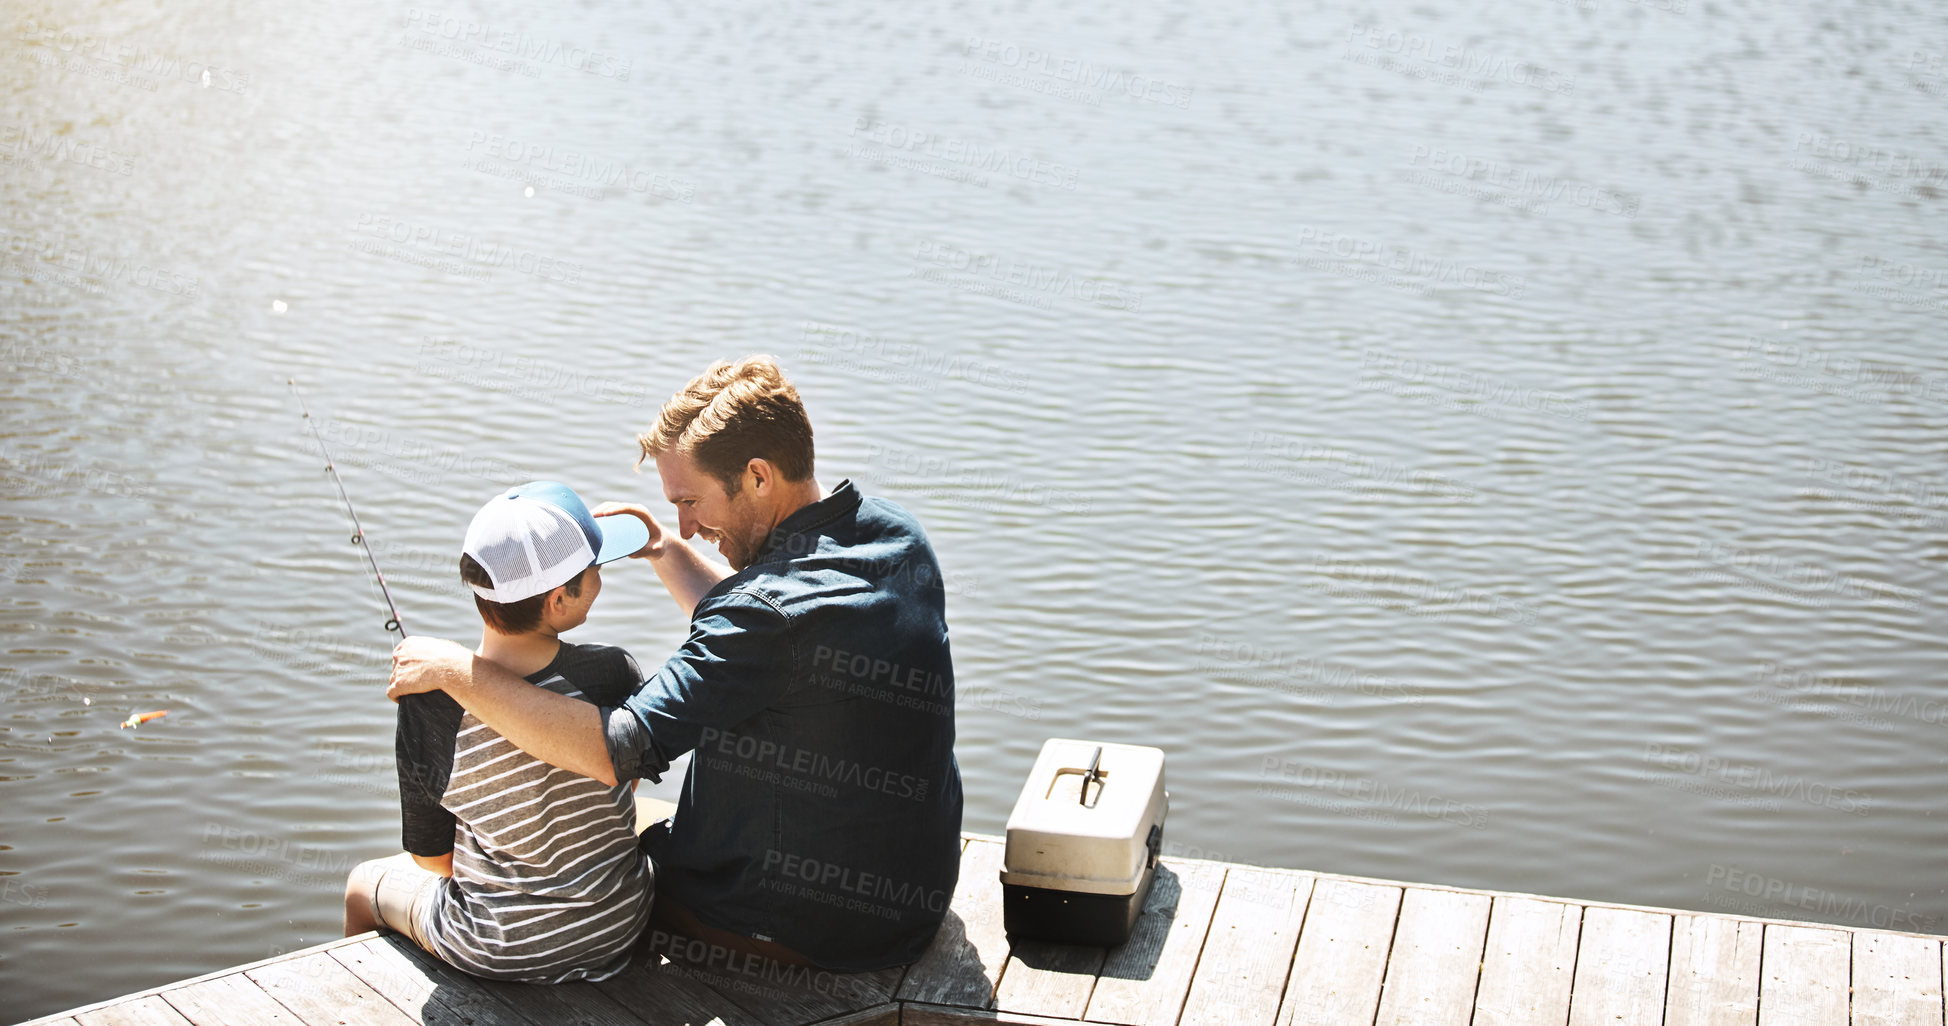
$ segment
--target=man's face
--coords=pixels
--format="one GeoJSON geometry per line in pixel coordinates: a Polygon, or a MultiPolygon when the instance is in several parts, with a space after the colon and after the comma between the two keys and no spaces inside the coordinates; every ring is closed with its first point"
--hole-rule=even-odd
{"type": "Polygon", "coordinates": [[[747,483],[735,497],[729,496],[718,479],[706,472],[687,456],[667,452],[657,457],[656,464],[666,498],[677,508],[680,537],[687,539],[695,535],[714,543],[733,569],[742,570],[753,560],[770,527],[763,520],[753,488],[747,483]]]}

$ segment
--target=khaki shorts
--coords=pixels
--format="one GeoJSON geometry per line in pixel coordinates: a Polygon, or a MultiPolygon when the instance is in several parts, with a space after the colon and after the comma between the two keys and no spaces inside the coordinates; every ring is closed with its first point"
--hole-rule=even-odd
{"type": "Polygon", "coordinates": [[[432,951],[422,925],[437,893],[447,879],[418,866],[407,853],[402,852],[396,855],[359,864],[350,872],[359,892],[365,894],[374,916],[383,927],[405,935],[423,950],[432,951]]]}

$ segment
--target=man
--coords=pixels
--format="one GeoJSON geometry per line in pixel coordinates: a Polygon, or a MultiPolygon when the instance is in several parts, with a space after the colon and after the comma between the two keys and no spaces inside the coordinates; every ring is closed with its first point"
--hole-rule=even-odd
{"type": "Polygon", "coordinates": [[[640,551],[691,621],[685,644],[622,705],[602,708],[527,686],[515,675],[448,642],[411,637],[396,648],[391,697],[438,689],[534,757],[609,784],[639,776],[658,781],[673,759],[695,750],[674,819],[643,834],[657,874],[656,921],[671,932],[791,962],[851,973],[904,964],[919,957],[943,917],[957,878],[962,793],[953,751],[953,681],[940,568],[919,524],[896,504],[862,496],[848,480],[828,493],[814,479],[812,429],[796,390],[769,357],[752,357],[735,364],[720,361],[673,396],[639,442],[643,459],[654,459],[666,498],[677,508],[679,539],[642,506],[609,504],[595,515],[634,515],[647,526],[651,541],[640,551]],[[715,563],[686,541],[694,534],[716,543],[730,568],[715,563]]]}

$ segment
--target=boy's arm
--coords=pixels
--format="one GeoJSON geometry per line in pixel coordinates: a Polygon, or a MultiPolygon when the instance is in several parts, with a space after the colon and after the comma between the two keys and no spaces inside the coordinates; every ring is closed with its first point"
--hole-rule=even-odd
{"type": "Polygon", "coordinates": [[[425,860],[444,861],[449,876],[457,819],[441,802],[450,779],[455,740],[463,714],[460,707],[444,694],[416,695],[398,704],[395,749],[401,810],[402,847],[420,864],[437,873],[425,860]]]}
{"type": "Polygon", "coordinates": [[[430,857],[412,853],[412,860],[423,869],[443,877],[452,877],[453,853],[449,850],[445,855],[430,857]]]}

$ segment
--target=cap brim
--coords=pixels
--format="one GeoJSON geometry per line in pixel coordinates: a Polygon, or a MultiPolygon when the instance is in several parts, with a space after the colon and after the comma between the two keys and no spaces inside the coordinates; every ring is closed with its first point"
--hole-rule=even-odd
{"type": "Polygon", "coordinates": [[[594,562],[601,564],[630,556],[641,550],[649,541],[649,531],[643,521],[633,514],[623,513],[614,515],[592,518],[602,537],[602,544],[594,562]]]}

